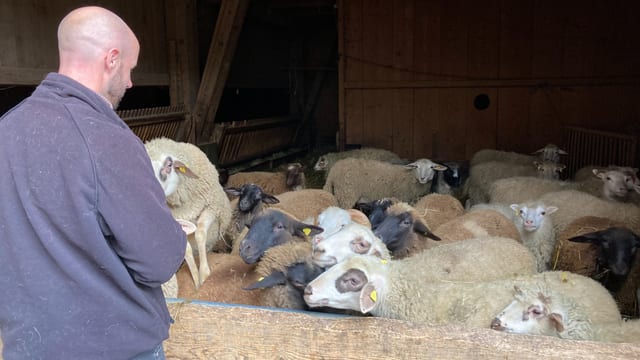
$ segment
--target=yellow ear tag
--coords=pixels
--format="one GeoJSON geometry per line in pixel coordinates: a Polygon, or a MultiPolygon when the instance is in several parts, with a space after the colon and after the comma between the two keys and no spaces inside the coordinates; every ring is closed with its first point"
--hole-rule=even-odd
{"type": "Polygon", "coordinates": [[[371,291],[371,292],[369,296],[372,301],[375,302],[377,301],[377,292],[378,291],[375,290],[371,291]]]}
{"type": "Polygon", "coordinates": [[[182,173],[186,173],[186,171],[185,167],[178,167],[178,170],[182,173]]]}
{"type": "Polygon", "coordinates": [[[381,261],[382,264],[386,264],[389,262],[387,260],[383,259],[381,261]]]}
{"type": "Polygon", "coordinates": [[[568,280],[568,276],[567,272],[564,272],[564,270],[561,274],[561,281],[563,282],[567,282],[568,280]]]}
{"type": "Polygon", "coordinates": [[[311,229],[309,228],[305,228],[302,230],[305,235],[307,236],[311,233],[311,229]]]}
{"type": "Polygon", "coordinates": [[[260,282],[264,280],[264,277],[260,277],[258,280],[258,282],[260,282]]]}

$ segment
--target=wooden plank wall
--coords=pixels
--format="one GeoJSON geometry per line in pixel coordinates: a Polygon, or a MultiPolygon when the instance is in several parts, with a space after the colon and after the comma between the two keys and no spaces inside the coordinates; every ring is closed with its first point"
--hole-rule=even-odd
{"type": "MultiPolygon", "coordinates": [[[[57,71],[58,59],[56,32],[58,24],[65,14],[74,8],[87,4],[87,1],[75,0],[1,0],[0,5],[0,45],[2,49],[0,53],[0,84],[25,85],[34,85],[39,83],[49,71],[57,71]]],[[[167,42],[165,23],[165,7],[163,1],[151,0],[107,0],[90,2],[91,4],[103,6],[115,12],[127,22],[136,34],[141,45],[138,66],[132,74],[134,85],[169,85],[167,42]]]]}
{"type": "Polygon", "coordinates": [[[562,145],[564,126],[571,125],[614,131],[640,131],[637,123],[640,117],[640,108],[636,105],[640,94],[640,42],[636,40],[640,25],[634,18],[640,11],[640,1],[620,1],[613,4],[596,0],[577,1],[527,0],[518,1],[490,0],[479,3],[471,0],[341,0],[338,7],[340,65],[339,112],[342,145],[357,144],[387,148],[409,158],[428,157],[443,159],[468,159],[476,150],[487,147],[526,152],[534,151],[550,142],[562,145]],[[487,94],[491,105],[481,112],[472,105],[478,94],[487,94]]]}

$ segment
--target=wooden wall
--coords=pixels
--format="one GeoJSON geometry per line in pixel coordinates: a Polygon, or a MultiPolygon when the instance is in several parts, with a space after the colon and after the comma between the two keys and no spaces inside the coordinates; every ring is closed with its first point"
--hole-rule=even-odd
{"type": "Polygon", "coordinates": [[[476,150],[486,147],[526,152],[533,151],[550,142],[562,145],[564,125],[574,125],[604,130],[640,133],[638,100],[640,96],[640,23],[635,19],[640,11],[640,2],[628,0],[612,3],[596,0],[523,0],[519,1],[491,0],[480,2],[468,0],[340,0],[338,9],[340,65],[339,84],[339,113],[342,145],[357,144],[387,148],[409,158],[468,159],[476,150]],[[491,105],[485,110],[477,110],[472,103],[478,94],[488,95],[491,105]]]}
{"type": "MultiPolygon", "coordinates": [[[[37,85],[49,71],[57,71],[58,63],[57,40],[56,35],[58,23],[72,9],[83,5],[87,5],[87,1],[73,0],[1,0],[0,6],[0,84],[23,85],[37,85]]],[[[115,0],[101,1],[91,1],[91,4],[103,6],[115,12],[126,21],[136,34],[141,44],[138,66],[132,74],[134,85],[169,85],[170,81],[169,76],[164,1],[150,0],[115,0]]]]}

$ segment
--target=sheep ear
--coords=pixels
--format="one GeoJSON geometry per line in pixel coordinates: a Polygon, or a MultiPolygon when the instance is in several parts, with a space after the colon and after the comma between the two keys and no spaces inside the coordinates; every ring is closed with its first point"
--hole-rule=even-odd
{"type": "Polygon", "coordinates": [[[568,152],[567,152],[563,150],[558,148],[558,154],[563,155],[568,155],[568,152]]]}
{"type": "Polygon", "coordinates": [[[544,150],[544,148],[540,148],[542,149],[539,149],[531,153],[533,155],[542,153],[544,150]]]}
{"type": "Polygon", "coordinates": [[[519,210],[519,204],[512,204],[511,203],[510,208],[513,210],[517,213],[519,210]]]}
{"type": "Polygon", "coordinates": [[[409,170],[416,169],[418,167],[416,163],[414,162],[409,164],[404,165],[405,168],[409,170]]]}
{"type": "Polygon", "coordinates": [[[553,206],[549,206],[545,208],[546,215],[547,215],[551,214],[557,211],[558,209],[558,207],[553,206]]]}
{"type": "Polygon", "coordinates": [[[265,277],[262,278],[256,282],[248,286],[243,288],[243,290],[249,290],[270,288],[278,285],[282,285],[286,284],[286,277],[282,271],[276,271],[265,277]]]}
{"type": "Polygon", "coordinates": [[[275,196],[269,194],[263,193],[261,199],[262,202],[268,204],[276,204],[280,202],[275,196]]]}
{"type": "Polygon", "coordinates": [[[234,196],[240,196],[241,194],[241,190],[238,188],[232,187],[228,187],[230,188],[224,188],[224,191],[228,194],[234,196]]]}
{"type": "Polygon", "coordinates": [[[448,167],[447,166],[435,163],[432,165],[432,169],[439,171],[443,171],[448,169],[448,167]]]}
{"type": "Polygon", "coordinates": [[[197,179],[200,177],[193,172],[182,162],[176,159],[173,163],[173,167],[177,172],[181,173],[187,177],[197,179]]]}
{"type": "Polygon", "coordinates": [[[365,314],[373,310],[377,304],[378,299],[378,295],[376,287],[373,283],[369,282],[362,289],[360,293],[360,311],[365,314]]]}
{"type": "Polygon", "coordinates": [[[361,211],[357,209],[348,209],[347,211],[352,221],[361,225],[366,226],[371,229],[371,224],[367,216],[361,211]]]}
{"type": "Polygon", "coordinates": [[[598,232],[592,232],[594,233],[589,233],[567,239],[572,242],[583,243],[592,243],[599,244],[601,240],[600,233],[598,232]]]}
{"type": "Polygon", "coordinates": [[[597,177],[601,179],[604,179],[605,175],[606,174],[598,169],[592,169],[592,173],[597,177]]]}
{"type": "Polygon", "coordinates": [[[416,221],[414,224],[413,230],[417,233],[437,241],[441,240],[441,238],[432,233],[428,228],[426,224],[425,224],[421,221],[416,221]]]}
{"type": "Polygon", "coordinates": [[[561,314],[555,313],[551,313],[548,317],[552,324],[555,328],[558,333],[562,332],[564,331],[564,327],[563,318],[561,314]]]}
{"type": "Polygon", "coordinates": [[[325,230],[324,229],[318,226],[312,225],[297,221],[293,223],[294,229],[294,235],[302,237],[305,236],[313,236],[321,233],[325,230]]]}

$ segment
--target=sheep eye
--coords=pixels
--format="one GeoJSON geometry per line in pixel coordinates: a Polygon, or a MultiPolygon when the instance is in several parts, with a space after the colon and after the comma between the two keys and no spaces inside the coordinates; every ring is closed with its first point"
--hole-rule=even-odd
{"type": "Polygon", "coordinates": [[[610,181],[612,179],[608,176],[607,175],[606,180],[610,181]]]}
{"type": "Polygon", "coordinates": [[[541,215],[544,215],[542,216],[546,215],[546,213],[544,210],[542,213],[541,211],[541,215]]]}
{"type": "Polygon", "coordinates": [[[535,308],[531,310],[533,311],[532,312],[533,314],[538,316],[542,314],[542,313],[539,309],[535,308]]]}

